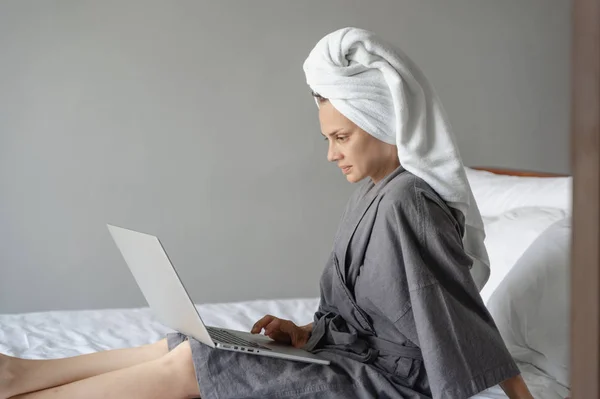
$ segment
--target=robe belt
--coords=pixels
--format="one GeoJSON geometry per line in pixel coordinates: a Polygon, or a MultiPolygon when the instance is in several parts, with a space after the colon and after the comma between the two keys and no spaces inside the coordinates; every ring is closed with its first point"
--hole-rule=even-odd
{"type": "Polygon", "coordinates": [[[423,360],[422,354],[420,348],[416,347],[410,347],[402,345],[386,340],[377,337],[371,336],[361,337],[361,339],[367,342],[372,347],[376,350],[381,352],[385,352],[397,355],[401,357],[410,358],[418,360],[423,360]]]}

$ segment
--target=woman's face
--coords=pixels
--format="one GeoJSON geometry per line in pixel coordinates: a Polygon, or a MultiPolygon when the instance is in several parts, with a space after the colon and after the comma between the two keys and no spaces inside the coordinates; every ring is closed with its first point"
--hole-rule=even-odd
{"type": "Polygon", "coordinates": [[[400,165],[397,154],[397,147],[380,141],[364,131],[334,108],[330,101],[322,101],[319,105],[319,118],[322,132],[329,144],[327,157],[329,161],[335,162],[345,175],[348,181],[352,183],[360,181],[368,176],[376,183],[400,165]]]}

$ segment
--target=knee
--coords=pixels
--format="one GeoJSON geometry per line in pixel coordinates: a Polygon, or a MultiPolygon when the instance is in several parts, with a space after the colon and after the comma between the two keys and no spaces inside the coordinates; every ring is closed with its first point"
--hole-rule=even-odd
{"type": "Polygon", "coordinates": [[[176,381],[176,385],[182,388],[183,397],[190,398],[196,398],[200,397],[197,379],[192,357],[192,353],[190,343],[186,340],[165,355],[160,359],[164,367],[176,381]]]}
{"type": "Polygon", "coordinates": [[[192,353],[190,344],[187,339],[180,344],[175,347],[170,351],[169,351],[163,356],[163,360],[167,363],[174,367],[183,366],[188,364],[188,361],[191,365],[192,359],[192,353]]]}

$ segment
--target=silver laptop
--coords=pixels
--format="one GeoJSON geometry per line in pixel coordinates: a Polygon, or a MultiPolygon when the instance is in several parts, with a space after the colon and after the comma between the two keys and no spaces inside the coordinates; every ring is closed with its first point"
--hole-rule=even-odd
{"type": "Polygon", "coordinates": [[[205,326],[196,308],[190,298],[167,254],[157,237],[112,225],[107,225],[110,233],[119,249],[149,305],[159,320],[168,327],[194,338],[204,344],[217,349],[240,352],[252,355],[266,356],[327,365],[329,361],[307,351],[274,341],[264,335],[213,327],[205,326]]]}

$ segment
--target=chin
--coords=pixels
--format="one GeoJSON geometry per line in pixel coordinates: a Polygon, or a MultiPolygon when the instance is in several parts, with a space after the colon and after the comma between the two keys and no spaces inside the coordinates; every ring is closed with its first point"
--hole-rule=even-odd
{"type": "Polygon", "coordinates": [[[352,173],[348,174],[350,175],[346,175],[346,178],[348,182],[352,183],[356,183],[364,179],[364,176],[362,177],[355,175],[352,173]]]}

